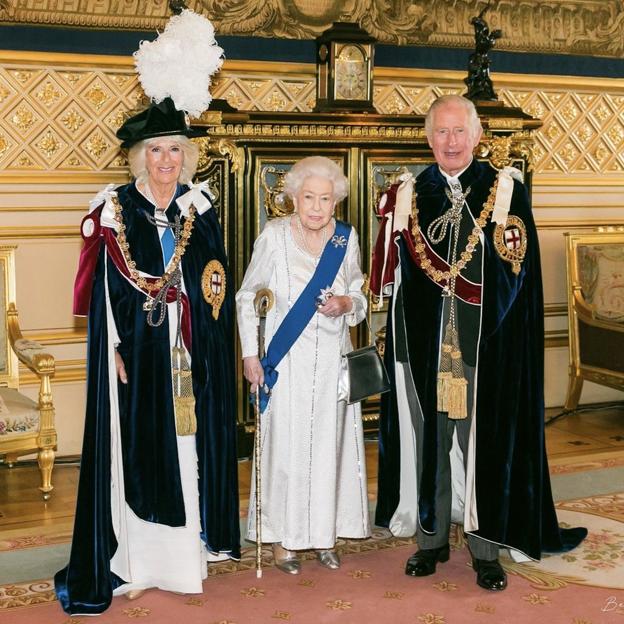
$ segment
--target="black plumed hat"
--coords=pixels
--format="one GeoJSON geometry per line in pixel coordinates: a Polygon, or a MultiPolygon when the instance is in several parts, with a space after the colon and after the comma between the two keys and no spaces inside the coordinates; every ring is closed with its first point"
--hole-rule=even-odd
{"type": "Polygon", "coordinates": [[[117,131],[116,135],[122,142],[120,147],[127,148],[134,144],[145,139],[175,135],[181,135],[189,137],[206,136],[205,130],[191,128],[188,123],[188,117],[183,111],[177,110],[172,99],[168,97],[158,104],[153,103],[146,109],[127,119],[117,131]]]}

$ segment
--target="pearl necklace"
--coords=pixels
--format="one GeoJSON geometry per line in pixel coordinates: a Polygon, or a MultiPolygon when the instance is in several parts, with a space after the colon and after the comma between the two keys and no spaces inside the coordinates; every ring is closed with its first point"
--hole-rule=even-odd
{"type": "Polygon", "coordinates": [[[303,244],[304,248],[308,255],[312,256],[314,259],[318,259],[322,253],[326,245],[327,239],[326,225],[322,227],[323,238],[322,243],[319,254],[314,254],[309,248],[303,227],[301,220],[297,213],[297,227],[299,235],[303,244]]]}

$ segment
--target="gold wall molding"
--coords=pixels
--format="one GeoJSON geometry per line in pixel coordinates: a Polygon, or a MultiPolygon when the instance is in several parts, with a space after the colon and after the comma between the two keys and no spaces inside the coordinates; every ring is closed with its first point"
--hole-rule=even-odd
{"type": "MultiPolygon", "coordinates": [[[[58,53],[39,56],[29,52],[0,52],[0,181],[8,183],[57,182],[123,182],[127,180],[127,166],[114,134],[127,111],[135,108],[142,95],[129,57],[84,56],[58,53]]],[[[496,74],[494,80],[500,99],[540,119],[544,125],[534,134],[533,162],[535,174],[542,183],[568,186],[573,175],[575,184],[624,184],[624,83],[617,79],[496,74]]],[[[227,61],[214,83],[214,97],[225,99],[241,111],[280,111],[309,112],[315,104],[315,68],[313,64],[227,61]]],[[[377,68],[374,93],[375,106],[383,114],[424,114],[434,98],[446,93],[463,93],[464,72],[377,68]]],[[[369,129],[371,138],[392,136],[400,140],[411,140],[410,131],[369,129]]],[[[275,131],[287,132],[286,128],[244,128],[241,124],[241,132],[270,133],[275,131]]],[[[328,142],[341,137],[328,123],[326,134],[328,142]]]]}
{"type": "Polygon", "coordinates": [[[81,238],[80,228],[77,223],[73,225],[63,226],[0,226],[0,240],[33,239],[48,239],[71,238],[81,238]]]}
{"type": "Polygon", "coordinates": [[[567,316],[568,311],[567,302],[561,303],[552,303],[544,305],[544,317],[552,317],[567,316]]]}
{"type": "MultiPolygon", "coordinates": [[[[335,21],[355,21],[382,43],[471,48],[473,44],[473,28],[469,21],[485,6],[482,0],[358,0],[189,0],[186,6],[212,19],[218,35],[256,36],[295,39],[314,39],[335,21]]],[[[586,54],[620,57],[624,51],[624,39],[620,36],[624,25],[624,8],[620,0],[491,0],[487,18],[490,29],[501,28],[504,36],[496,44],[500,50],[571,54],[586,54]]],[[[60,4],[57,0],[3,0],[0,4],[0,23],[38,24],[110,29],[161,30],[170,14],[167,2],[119,2],[115,0],[66,0],[60,4]]]]}
{"type": "Polygon", "coordinates": [[[544,343],[545,349],[567,348],[569,343],[568,334],[567,330],[555,330],[551,331],[546,331],[544,343]]]}
{"type": "MultiPolygon", "coordinates": [[[[610,220],[600,219],[584,219],[580,220],[568,219],[563,220],[535,219],[537,230],[550,230],[554,229],[559,230],[584,230],[591,229],[596,230],[600,227],[613,227],[615,228],[624,226],[624,219],[614,219],[610,220]]],[[[620,211],[623,209],[620,206],[620,211]]]]}
{"type": "Polygon", "coordinates": [[[87,332],[86,327],[82,328],[81,327],[61,330],[31,330],[23,332],[25,338],[39,343],[45,346],[61,344],[78,344],[85,343],[87,339],[87,332]]]}

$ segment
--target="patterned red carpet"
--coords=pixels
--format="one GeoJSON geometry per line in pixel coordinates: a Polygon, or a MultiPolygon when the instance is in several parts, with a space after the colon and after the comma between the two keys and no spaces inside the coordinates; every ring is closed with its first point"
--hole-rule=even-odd
{"type": "MultiPolygon", "coordinates": [[[[116,597],[110,609],[96,620],[103,623],[186,624],[253,624],[282,622],[303,623],[482,624],[595,624],[624,623],[624,494],[618,494],[568,501],[557,506],[560,522],[572,525],[582,524],[590,528],[590,536],[581,548],[566,555],[548,557],[538,564],[517,564],[508,559],[502,560],[509,575],[509,588],[501,593],[488,592],[477,587],[463,539],[455,534],[451,561],[439,566],[435,576],[417,579],[404,576],[404,562],[415,548],[411,541],[389,537],[380,529],[372,540],[342,543],[343,565],[339,571],[324,570],[310,554],[300,576],[289,576],[273,568],[268,561],[262,579],[255,578],[253,549],[247,550],[240,564],[223,563],[212,566],[202,595],[186,596],[151,590],[136,601],[116,597]]],[[[0,586],[0,623],[5,624],[76,624],[89,621],[86,617],[70,617],[61,612],[49,581],[0,586]]]]}

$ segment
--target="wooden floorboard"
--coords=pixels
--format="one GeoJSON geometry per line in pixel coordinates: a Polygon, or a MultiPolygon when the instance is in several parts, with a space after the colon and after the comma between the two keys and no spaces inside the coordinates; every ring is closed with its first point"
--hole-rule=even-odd
{"type": "MultiPolygon", "coordinates": [[[[53,475],[54,490],[49,501],[44,502],[38,489],[39,475],[37,466],[31,462],[10,469],[5,465],[0,465],[0,535],[2,539],[14,539],[23,535],[54,535],[58,540],[70,534],[72,529],[79,470],[77,463],[66,465],[60,460],[55,467],[53,475]]],[[[573,462],[587,456],[610,454],[622,456],[624,452],[624,406],[594,410],[565,415],[546,427],[546,443],[549,459],[552,463],[573,462]]],[[[366,447],[369,493],[374,499],[377,477],[377,442],[366,442],[366,447]]],[[[242,510],[248,506],[251,466],[249,461],[240,461],[239,466],[239,488],[242,510]]],[[[557,415],[560,410],[547,410],[547,419],[557,415]]]]}

